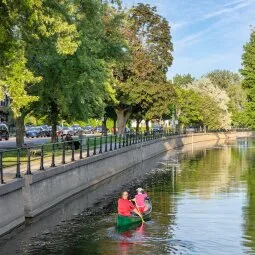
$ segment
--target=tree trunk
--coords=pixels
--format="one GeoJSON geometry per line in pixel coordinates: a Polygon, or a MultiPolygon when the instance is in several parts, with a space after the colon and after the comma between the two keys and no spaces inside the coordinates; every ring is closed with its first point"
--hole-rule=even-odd
{"type": "Polygon", "coordinates": [[[24,125],[24,116],[22,115],[16,118],[16,147],[19,148],[23,147],[24,143],[24,130],[25,132],[24,125]]]}
{"type": "Polygon", "coordinates": [[[149,133],[150,129],[149,128],[149,120],[147,120],[145,121],[146,127],[146,133],[149,133]]]}
{"type": "Polygon", "coordinates": [[[116,128],[117,120],[115,118],[113,121],[113,127],[114,135],[116,135],[117,131],[116,133],[116,128]]]}
{"type": "Polygon", "coordinates": [[[140,119],[136,119],[136,133],[139,133],[140,125],[141,120],[140,119]]]}
{"type": "Polygon", "coordinates": [[[53,143],[57,142],[57,123],[53,123],[55,124],[52,124],[52,141],[53,143]]]}
{"type": "Polygon", "coordinates": [[[117,108],[119,109],[116,109],[117,118],[118,134],[118,135],[122,135],[125,134],[125,129],[127,121],[131,114],[131,112],[121,108],[117,108]]]}
{"type": "Polygon", "coordinates": [[[107,118],[104,118],[103,122],[102,120],[102,134],[105,136],[107,136],[107,118]]]}

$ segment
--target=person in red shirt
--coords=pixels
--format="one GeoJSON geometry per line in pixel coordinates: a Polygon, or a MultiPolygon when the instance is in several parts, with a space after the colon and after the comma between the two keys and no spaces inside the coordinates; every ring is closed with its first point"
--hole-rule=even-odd
{"type": "Polygon", "coordinates": [[[118,214],[124,216],[131,216],[131,212],[134,212],[140,216],[140,214],[132,202],[128,200],[128,197],[129,195],[127,191],[123,191],[125,192],[122,192],[122,196],[118,201],[118,214]]]}

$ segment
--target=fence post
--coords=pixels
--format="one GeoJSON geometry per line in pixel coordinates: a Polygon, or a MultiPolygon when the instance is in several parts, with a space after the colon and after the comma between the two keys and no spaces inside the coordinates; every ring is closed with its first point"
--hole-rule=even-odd
{"type": "Polygon", "coordinates": [[[65,161],[65,142],[63,142],[63,146],[62,157],[62,164],[63,164],[67,163],[65,161]]]}
{"type": "Polygon", "coordinates": [[[90,157],[90,139],[88,136],[87,143],[87,157],[90,157]]]}
{"type": "Polygon", "coordinates": [[[44,147],[42,144],[41,149],[41,155],[40,166],[40,170],[44,170],[44,147]]]}
{"type": "Polygon", "coordinates": [[[93,155],[96,155],[96,137],[94,137],[94,146],[93,155]]]}
{"type": "Polygon", "coordinates": [[[112,134],[110,137],[110,151],[112,151],[112,134]]]}
{"type": "Polygon", "coordinates": [[[122,140],[122,147],[125,147],[125,135],[123,135],[122,140]]]}
{"type": "Polygon", "coordinates": [[[100,136],[100,146],[99,153],[102,154],[102,136],[100,136]]]}
{"type": "Polygon", "coordinates": [[[52,160],[51,167],[55,167],[56,166],[55,163],[55,145],[53,142],[52,147],[52,160]]]}
{"type": "Polygon", "coordinates": [[[121,135],[119,135],[119,148],[121,148],[121,135]]]}
{"type": "Polygon", "coordinates": [[[83,139],[81,136],[80,143],[80,159],[84,158],[83,157],[83,139]]]}
{"type": "Polygon", "coordinates": [[[16,174],[16,178],[21,178],[20,167],[20,149],[17,149],[17,165],[16,174]]]}
{"type": "Polygon", "coordinates": [[[114,150],[118,149],[117,148],[117,135],[115,135],[114,140],[114,150]]]}
{"type": "Polygon", "coordinates": [[[4,184],[3,173],[3,154],[4,153],[0,152],[0,174],[1,184],[4,184]]]}
{"type": "Polygon", "coordinates": [[[74,154],[74,142],[72,139],[71,143],[71,147],[72,153],[71,160],[72,162],[75,161],[74,154]]]}
{"type": "Polygon", "coordinates": [[[129,139],[129,134],[126,134],[126,146],[130,145],[129,144],[129,140],[128,137],[129,139]]]}
{"type": "Polygon", "coordinates": [[[31,171],[31,152],[29,147],[27,150],[27,169],[26,174],[28,175],[32,174],[31,171]]]}
{"type": "Polygon", "coordinates": [[[109,151],[108,150],[108,144],[106,143],[108,143],[107,139],[108,141],[107,136],[105,136],[105,152],[109,151]]]}

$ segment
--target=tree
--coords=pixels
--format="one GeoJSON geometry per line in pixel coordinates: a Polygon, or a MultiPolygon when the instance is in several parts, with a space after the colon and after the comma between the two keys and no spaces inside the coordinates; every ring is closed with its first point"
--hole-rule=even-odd
{"type": "Polygon", "coordinates": [[[184,89],[179,87],[175,87],[176,95],[175,107],[176,111],[176,116],[179,121],[182,128],[185,128],[191,124],[202,125],[206,131],[206,128],[213,129],[218,129],[220,126],[220,109],[215,101],[211,97],[202,94],[194,90],[190,89],[184,89]]]}
{"type": "Polygon", "coordinates": [[[115,136],[116,134],[116,130],[117,116],[115,110],[113,106],[107,105],[105,108],[104,119],[102,125],[103,131],[106,136],[107,134],[107,125],[106,127],[107,120],[108,118],[112,120],[113,120],[113,131],[115,136]]]}
{"type": "MultiPolygon", "coordinates": [[[[113,86],[116,92],[115,94],[117,103],[115,105],[116,113],[118,117],[118,132],[123,135],[126,123],[131,114],[134,109],[142,109],[142,111],[151,109],[150,114],[151,115],[153,103],[158,102],[154,97],[167,90],[161,86],[166,86],[171,92],[171,88],[167,86],[166,75],[168,68],[172,62],[172,55],[173,47],[171,41],[170,28],[168,22],[156,13],[156,8],[143,4],[139,4],[133,7],[128,11],[125,26],[122,31],[123,35],[127,42],[127,51],[129,55],[129,60],[115,66],[114,71],[115,82],[113,86]],[[146,104],[150,106],[147,108],[143,107],[146,104]],[[136,106],[140,103],[140,107],[136,106]],[[144,90],[147,93],[143,94],[144,90]]],[[[160,97],[165,97],[162,93],[160,97]]],[[[166,101],[169,102],[169,97],[166,101]]]]}
{"type": "MultiPolygon", "coordinates": [[[[229,98],[227,94],[224,90],[217,86],[212,83],[210,79],[206,78],[201,78],[203,79],[197,80],[187,85],[187,88],[195,91],[199,93],[204,96],[208,96],[215,102],[216,102],[220,110],[220,128],[225,129],[229,129],[231,125],[231,115],[228,109],[229,98]]],[[[209,104],[208,102],[208,106],[209,108],[209,104]]]]}
{"type": "Polygon", "coordinates": [[[173,78],[173,84],[176,86],[184,88],[187,84],[191,83],[196,79],[190,75],[192,74],[186,74],[182,75],[180,74],[176,74],[173,78]]]}
{"type": "Polygon", "coordinates": [[[0,4],[0,85],[1,92],[8,93],[12,101],[11,108],[17,120],[17,146],[21,146],[23,142],[23,128],[22,121],[23,117],[22,110],[39,98],[28,94],[27,90],[28,86],[34,85],[41,80],[41,76],[35,76],[28,67],[27,51],[35,41],[37,43],[43,38],[54,38],[56,50],[61,54],[65,55],[74,53],[78,47],[77,34],[76,29],[67,18],[66,14],[70,12],[67,7],[67,0],[61,1],[51,0],[53,1],[39,0],[24,1],[26,0],[16,1],[2,1],[0,4]]]}
{"type": "Polygon", "coordinates": [[[237,126],[241,126],[245,125],[243,117],[244,117],[245,113],[246,95],[241,83],[237,84],[234,84],[229,86],[226,90],[227,93],[230,99],[228,106],[229,112],[231,113],[232,125],[237,126]]]}
{"type": "Polygon", "coordinates": [[[32,48],[29,55],[31,67],[37,74],[43,77],[43,79],[38,86],[31,88],[30,93],[39,97],[39,101],[33,104],[33,108],[41,115],[47,116],[49,122],[52,126],[53,135],[52,137],[54,142],[56,138],[56,127],[61,118],[67,121],[78,120],[85,120],[91,117],[103,116],[105,105],[105,95],[106,93],[105,82],[107,78],[107,72],[108,64],[118,53],[122,54],[122,45],[112,41],[111,36],[107,34],[105,17],[106,7],[97,1],[89,0],[80,0],[75,2],[69,1],[73,11],[70,18],[75,21],[75,25],[79,35],[79,45],[76,51],[73,55],[65,55],[59,54],[55,47],[55,42],[46,38],[39,43],[34,49],[32,48]]]}
{"type": "Polygon", "coordinates": [[[228,104],[228,108],[231,115],[232,125],[236,126],[244,124],[242,122],[242,116],[244,113],[244,105],[246,101],[246,96],[244,91],[241,86],[242,80],[239,74],[226,70],[215,70],[213,71],[208,73],[205,77],[209,78],[213,84],[226,91],[230,99],[228,104]]]}
{"type": "Polygon", "coordinates": [[[220,70],[218,69],[208,73],[203,77],[210,79],[212,83],[222,89],[226,89],[230,86],[238,84],[240,84],[241,80],[239,74],[231,72],[232,71],[226,70],[220,70]]]}
{"type": "Polygon", "coordinates": [[[250,38],[249,42],[244,45],[244,52],[242,58],[242,68],[240,71],[244,79],[243,80],[242,85],[245,90],[247,97],[247,101],[248,101],[245,105],[245,115],[244,120],[246,124],[247,125],[253,128],[255,127],[255,53],[254,55],[255,49],[255,31],[254,28],[251,32],[250,38]]]}

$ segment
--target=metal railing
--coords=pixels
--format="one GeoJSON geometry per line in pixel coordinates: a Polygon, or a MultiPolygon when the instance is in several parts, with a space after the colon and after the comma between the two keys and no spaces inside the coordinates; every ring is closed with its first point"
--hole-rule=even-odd
{"type": "Polygon", "coordinates": [[[139,143],[145,143],[145,142],[175,135],[184,134],[184,132],[180,133],[175,133],[168,131],[163,131],[161,132],[155,132],[133,133],[117,136],[118,135],[99,136],[75,138],[70,141],[64,141],[55,143],[51,143],[35,146],[29,146],[22,148],[3,151],[0,151],[0,184],[5,184],[5,181],[14,178],[22,178],[23,174],[30,175],[37,171],[43,171],[47,169],[66,164],[82,159],[91,157],[116,150],[139,143]]]}

